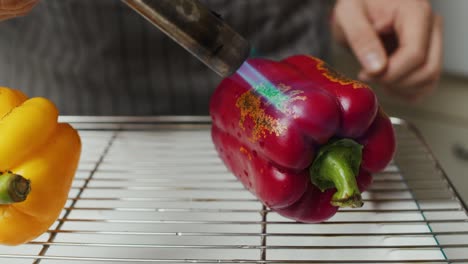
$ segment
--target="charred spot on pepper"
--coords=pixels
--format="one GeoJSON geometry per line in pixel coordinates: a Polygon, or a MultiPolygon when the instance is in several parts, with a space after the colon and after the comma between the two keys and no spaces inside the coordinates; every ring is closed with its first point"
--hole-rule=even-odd
{"type": "Polygon", "coordinates": [[[240,152],[247,156],[249,160],[252,160],[252,155],[250,153],[245,147],[241,146],[240,148],[240,152]]]}
{"type": "Polygon", "coordinates": [[[296,101],[300,100],[305,101],[308,97],[301,95],[305,92],[301,90],[293,90],[291,86],[286,85],[282,83],[275,85],[271,83],[263,84],[265,83],[260,83],[260,84],[253,86],[253,90],[261,96],[266,99],[266,105],[272,105],[279,111],[286,114],[293,114],[293,111],[289,108],[290,104],[296,101]]]}
{"type": "Polygon", "coordinates": [[[280,124],[280,122],[269,115],[265,113],[264,109],[262,108],[261,99],[251,91],[247,91],[238,98],[236,102],[236,106],[240,111],[240,116],[239,125],[241,129],[245,130],[245,124],[248,117],[252,120],[254,126],[250,127],[252,135],[249,139],[254,142],[261,138],[265,137],[267,132],[271,134],[275,134],[277,136],[281,135],[286,128],[284,125],[280,124]]]}
{"type": "Polygon", "coordinates": [[[286,126],[276,119],[265,113],[264,107],[271,105],[277,110],[283,113],[293,115],[296,119],[297,117],[290,108],[292,102],[300,100],[304,101],[308,98],[302,95],[304,91],[297,90],[293,90],[291,86],[280,84],[277,85],[260,83],[260,84],[255,85],[248,91],[242,94],[236,101],[236,105],[240,110],[240,117],[239,124],[242,129],[245,129],[246,118],[249,117],[254,124],[254,128],[248,126],[247,128],[252,130],[251,141],[257,141],[261,138],[266,136],[267,133],[279,136],[286,130],[286,126]],[[265,102],[263,103],[261,98],[265,98],[265,102]]]}
{"type": "Polygon", "coordinates": [[[348,77],[337,71],[328,65],[328,64],[321,60],[317,58],[310,56],[308,57],[317,62],[316,66],[318,70],[322,71],[322,75],[326,77],[330,81],[338,83],[342,85],[352,85],[352,87],[356,89],[359,88],[368,88],[370,87],[366,84],[348,77]]]}

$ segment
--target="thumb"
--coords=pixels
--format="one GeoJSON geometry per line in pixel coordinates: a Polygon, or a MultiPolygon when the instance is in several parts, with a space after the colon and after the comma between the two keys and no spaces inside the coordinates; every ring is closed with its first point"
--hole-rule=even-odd
{"type": "Polygon", "coordinates": [[[333,33],[337,40],[346,44],[350,47],[360,63],[363,67],[363,71],[373,75],[381,73],[385,68],[387,64],[387,56],[382,42],[376,30],[367,16],[365,7],[361,1],[348,1],[338,1],[334,10],[334,18],[332,26],[333,33]]]}

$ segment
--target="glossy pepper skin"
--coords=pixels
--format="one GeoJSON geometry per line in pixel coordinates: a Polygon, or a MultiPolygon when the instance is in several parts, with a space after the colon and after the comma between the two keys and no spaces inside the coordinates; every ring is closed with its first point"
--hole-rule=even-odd
{"type": "Polygon", "coordinates": [[[18,90],[0,87],[0,220],[0,244],[9,245],[18,245],[29,241],[37,237],[46,231],[58,217],[65,204],[77,166],[80,157],[81,143],[78,133],[69,124],[57,122],[58,112],[55,106],[49,100],[37,97],[29,99],[18,90]],[[13,187],[7,184],[10,179],[18,180],[16,193],[12,193],[13,187]]]}
{"type": "Polygon", "coordinates": [[[395,140],[393,128],[388,117],[379,106],[375,94],[367,85],[347,78],[329,68],[324,62],[311,56],[297,55],[285,59],[279,62],[257,58],[248,60],[237,73],[223,80],[212,95],[210,103],[210,113],[212,120],[212,139],[219,155],[227,167],[242,183],[251,192],[268,207],[286,217],[302,222],[314,223],[327,220],[334,215],[339,207],[362,207],[361,192],[366,190],[372,180],[371,174],[382,170],[391,160],[395,151],[395,140]]]}

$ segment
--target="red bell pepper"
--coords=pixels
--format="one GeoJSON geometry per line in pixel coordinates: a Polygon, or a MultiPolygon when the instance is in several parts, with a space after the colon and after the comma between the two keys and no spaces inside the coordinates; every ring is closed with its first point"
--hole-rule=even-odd
{"type": "Polygon", "coordinates": [[[359,207],[363,204],[361,194],[372,182],[371,174],[382,170],[391,160],[395,151],[395,140],[393,128],[388,117],[379,106],[376,96],[370,88],[363,83],[349,79],[330,69],[322,60],[309,56],[297,55],[278,62],[259,58],[249,59],[237,73],[223,80],[212,95],[210,103],[210,113],[212,120],[212,139],[219,155],[229,169],[242,183],[251,192],[264,204],[283,216],[303,222],[320,222],[328,219],[334,215],[339,207],[359,207]]]}

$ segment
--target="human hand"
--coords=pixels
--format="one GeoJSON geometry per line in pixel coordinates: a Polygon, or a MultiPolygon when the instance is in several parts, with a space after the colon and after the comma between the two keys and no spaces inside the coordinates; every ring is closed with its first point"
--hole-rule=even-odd
{"type": "Polygon", "coordinates": [[[35,5],[36,5],[39,0],[0,0],[0,21],[1,21],[15,17],[25,15],[30,12],[35,5]]]}
{"type": "Polygon", "coordinates": [[[442,19],[432,11],[430,4],[427,0],[338,0],[334,8],[332,24],[332,31],[335,38],[341,43],[350,47],[362,66],[358,77],[363,81],[372,81],[382,86],[388,93],[396,95],[409,101],[417,101],[434,90],[440,77],[442,65],[442,19]]]}

